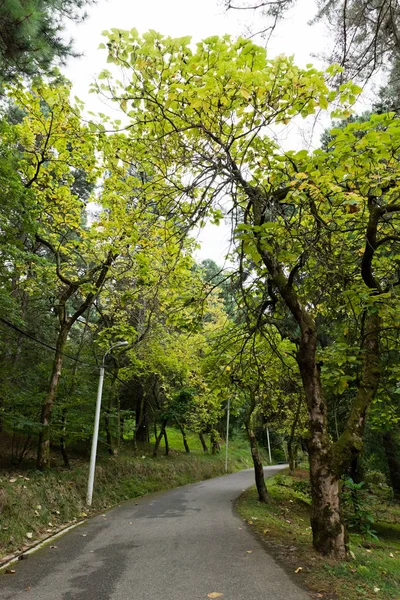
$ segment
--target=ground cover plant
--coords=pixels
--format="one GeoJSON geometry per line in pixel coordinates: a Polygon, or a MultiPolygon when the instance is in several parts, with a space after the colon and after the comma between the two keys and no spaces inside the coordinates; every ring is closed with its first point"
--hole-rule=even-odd
{"type": "MultiPolygon", "coordinates": [[[[345,502],[346,520],[350,526],[349,533],[350,556],[348,561],[333,561],[322,557],[312,549],[312,538],[309,523],[311,497],[308,471],[299,469],[294,475],[279,474],[269,481],[270,504],[260,505],[254,488],[247,491],[238,499],[236,507],[241,517],[255,530],[265,546],[281,563],[291,577],[308,589],[311,597],[329,600],[356,600],[367,599],[398,600],[400,592],[400,506],[392,501],[390,489],[386,486],[365,491],[365,497],[354,501],[359,505],[356,510],[345,502]]],[[[354,489],[344,493],[354,493],[354,489]]]]}
{"type": "MultiPolygon", "coordinates": [[[[71,461],[71,468],[67,470],[61,464],[43,473],[24,463],[23,469],[0,469],[0,559],[16,551],[25,549],[35,540],[50,536],[63,526],[74,523],[126,500],[154,492],[164,490],[225,474],[225,456],[222,452],[217,455],[205,454],[197,436],[189,431],[187,436],[191,449],[190,456],[185,452],[180,433],[171,428],[169,432],[170,455],[153,458],[151,446],[143,447],[138,456],[133,456],[131,444],[117,456],[100,455],[96,471],[93,505],[89,510],[86,504],[86,496],[88,472],[87,462],[79,457],[71,461]]],[[[245,439],[239,437],[231,442],[229,462],[229,473],[251,466],[251,457],[245,439]]]]}

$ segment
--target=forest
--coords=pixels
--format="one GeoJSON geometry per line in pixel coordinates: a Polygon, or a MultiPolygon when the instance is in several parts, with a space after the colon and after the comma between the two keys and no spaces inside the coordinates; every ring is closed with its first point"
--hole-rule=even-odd
{"type": "MultiPolygon", "coordinates": [[[[316,552],[335,561],[350,559],[348,528],[362,526],[365,539],[377,538],[370,512],[358,501],[365,487],[380,489],[389,507],[400,502],[400,158],[398,2],[379,1],[372,12],[365,2],[349,1],[342,28],[343,2],[320,3],[317,18],[328,20],[337,41],[325,70],[299,65],[285,53],[271,58],[264,45],[246,37],[212,36],[201,41],[167,36],[155,31],[109,29],[100,47],[106,66],[89,90],[106,104],[105,113],[89,113],[56,64],[74,51],[70,45],[44,43],[60,31],[56,3],[48,2],[48,38],[20,29],[20,22],[5,2],[0,9],[0,24],[16,36],[1,48],[0,191],[0,454],[2,479],[39,472],[45,477],[88,466],[100,365],[106,366],[98,448],[103,462],[147,454],[149,460],[169,451],[169,436],[181,435],[184,452],[190,456],[190,443],[197,438],[204,453],[223,456],[228,409],[232,439],[246,439],[254,466],[258,504],[272,502],[262,469],[270,440],[275,461],[288,462],[291,475],[300,466],[308,470],[312,544],[316,552]],[[274,135],[288,125],[316,119],[323,112],[331,121],[315,150],[282,150],[274,135]],[[196,229],[224,221],[231,225],[231,240],[226,265],[196,258],[196,229]],[[357,100],[364,86],[386,64],[387,84],[378,91],[370,110],[358,113],[357,100]],[[350,490],[353,495],[353,523],[346,516],[350,490]],[[21,49],[21,38],[32,40],[21,49]]],[[[256,8],[269,36],[293,3],[285,0],[273,4],[261,2],[256,8]]],[[[79,19],[84,3],[68,4],[68,19],[79,19]]],[[[227,2],[227,10],[248,9],[252,4],[227,2]]]]}

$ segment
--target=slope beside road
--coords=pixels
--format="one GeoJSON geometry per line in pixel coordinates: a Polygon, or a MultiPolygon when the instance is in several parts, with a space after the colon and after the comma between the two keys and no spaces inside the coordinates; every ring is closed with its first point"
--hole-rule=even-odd
{"type": "MultiPolygon", "coordinates": [[[[39,600],[207,600],[208,594],[217,593],[222,600],[309,600],[309,596],[295,585],[279,565],[265,551],[259,542],[232,511],[232,501],[246,488],[253,484],[253,471],[249,470],[130,501],[88,521],[13,566],[15,575],[0,575],[0,599],[5,600],[31,599],[39,600]]],[[[274,475],[281,467],[265,468],[266,476],[274,475]]]]}

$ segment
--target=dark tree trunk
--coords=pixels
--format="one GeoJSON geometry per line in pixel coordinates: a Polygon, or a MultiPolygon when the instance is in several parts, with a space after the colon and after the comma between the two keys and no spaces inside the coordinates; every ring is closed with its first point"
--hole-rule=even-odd
{"type": "Polygon", "coordinates": [[[360,455],[356,455],[351,463],[350,470],[350,475],[352,479],[355,483],[360,483],[365,480],[364,479],[364,470],[361,464],[360,455]]]}
{"type": "Polygon", "coordinates": [[[338,559],[345,559],[347,555],[347,545],[345,527],[340,509],[339,482],[340,478],[333,469],[331,455],[331,444],[328,432],[327,407],[321,386],[320,374],[316,358],[316,330],[314,324],[310,321],[308,330],[303,333],[297,357],[298,362],[309,412],[309,430],[308,449],[310,465],[310,477],[312,501],[311,516],[311,522],[314,548],[320,553],[338,559]]]}
{"type": "Polygon", "coordinates": [[[169,445],[167,431],[165,428],[164,433],[165,451],[165,455],[168,456],[169,454],[169,445]]]}
{"type": "Polygon", "coordinates": [[[258,448],[255,434],[253,430],[250,425],[247,425],[246,428],[250,444],[252,458],[254,466],[255,478],[259,501],[263,503],[269,503],[269,498],[265,482],[263,467],[258,448]]]}
{"type": "Polygon", "coordinates": [[[292,475],[295,473],[296,465],[296,449],[292,439],[289,439],[287,445],[288,456],[289,468],[289,474],[292,475]]]}
{"type": "Polygon", "coordinates": [[[205,440],[203,432],[199,432],[199,437],[204,453],[206,453],[208,452],[208,448],[205,440]]]}
{"type": "Polygon", "coordinates": [[[184,446],[186,453],[190,454],[190,449],[188,445],[185,428],[177,419],[176,421],[181,432],[184,446]]]}
{"type": "Polygon", "coordinates": [[[400,450],[399,445],[390,431],[383,434],[383,443],[388,466],[391,485],[393,492],[393,496],[396,501],[400,503],[400,450]]]}
{"type": "Polygon", "coordinates": [[[62,415],[62,434],[60,442],[61,452],[63,458],[64,464],[64,465],[68,470],[70,467],[70,465],[68,453],[66,445],[65,437],[66,433],[67,415],[67,408],[63,408],[62,415]]]}
{"type": "Polygon", "coordinates": [[[153,456],[157,458],[158,453],[159,445],[160,447],[161,440],[164,436],[167,424],[167,419],[164,419],[161,424],[161,428],[159,433],[156,437],[155,444],[153,451],[153,456]]]}
{"type": "Polygon", "coordinates": [[[107,447],[107,451],[110,456],[113,456],[115,453],[113,446],[113,442],[111,429],[110,416],[110,407],[108,407],[105,411],[104,416],[104,420],[106,435],[107,447]]]}
{"type": "Polygon", "coordinates": [[[56,344],[56,349],[48,393],[42,406],[41,416],[40,420],[41,426],[38,443],[37,460],[37,469],[44,470],[50,466],[50,433],[49,429],[52,412],[57,391],[59,384],[64,357],[63,352],[64,348],[70,328],[67,324],[60,329],[56,344]]]}
{"type": "Polygon", "coordinates": [[[141,388],[141,392],[137,398],[136,409],[136,417],[135,440],[136,443],[145,443],[149,442],[149,432],[148,427],[149,421],[148,416],[147,405],[143,388],[141,388]]]}

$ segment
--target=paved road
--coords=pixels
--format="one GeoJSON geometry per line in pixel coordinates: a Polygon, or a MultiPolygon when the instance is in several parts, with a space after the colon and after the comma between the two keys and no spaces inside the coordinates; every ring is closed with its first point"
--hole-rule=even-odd
{"type": "MultiPolygon", "coordinates": [[[[309,600],[309,596],[294,584],[232,511],[232,501],[246,488],[253,484],[252,470],[238,473],[131,501],[90,520],[55,541],[56,549],[46,546],[30,555],[29,559],[15,563],[16,575],[0,575],[0,599],[5,600],[156,600],[207,600],[207,594],[214,592],[223,593],[223,600],[309,600]]],[[[270,476],[279,469],[272,467],[265,470],[270,476]]]]}

